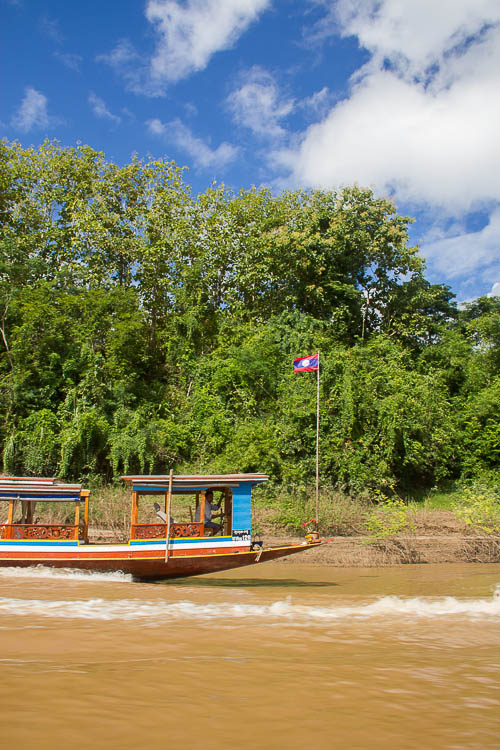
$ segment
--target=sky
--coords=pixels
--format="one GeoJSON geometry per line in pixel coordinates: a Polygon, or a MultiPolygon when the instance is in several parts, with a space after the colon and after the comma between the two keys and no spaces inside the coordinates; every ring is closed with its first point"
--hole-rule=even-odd
{"type": "Polygon", "coordinates": [[[132,156],[165,158],[189,169],[184,178],[196,195],[215,181],[237,189],[263,185],[275,192],[302,187],[334,190],[353,184],[371,188],[377,196],[391,197],[400,213],[415,218],[409,236],[425,258],[430,282],[448,284],[461,302],[487,294],[500,294],[500,0],[136,0],[69,2],[65,0],[0,0],[0,137],[36,146],[48,137],[70,147],[80,141],[104,152],[108,160],[125,164],[132,156]]]}

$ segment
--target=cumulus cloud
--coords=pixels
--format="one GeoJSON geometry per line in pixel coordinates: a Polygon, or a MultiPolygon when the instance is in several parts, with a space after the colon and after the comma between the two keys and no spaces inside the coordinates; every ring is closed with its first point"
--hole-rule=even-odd
{"type": "Polygon", "coordinates": [[[322,89],[303,99],[298,102],[298,106],[302,109],[306,110],[317,119],[319,117],[324,117],[330,109],[331,101],[332,97],[331,93],[327,87],[323,87],[322,89]]]}
{"type": "Polygon", "coordinates": [[[483,17],[461,0],[441,3],[433,12],[427,0],[414,4],[406,17],[407,3],[394,0],[379,3],[341,0],[339,20],[345,33],[356,33],[361,43],[373,52],[372,60],[354,76],[349,98],[337,103],[323,120],[313,125],[303,133],[298,147],[274,152],[272,156],[276,164],[289,169],[295,182],[328,187],[356,181],[386,192],[394,191],[400,200],[443,206],[451,212],[468,210],[477,202],[500,198],[500,98],[497,93],[500,70],[500,5],[481,0],[476,5],[484,10],[483,17]],[[449,10],[453,23],[446,16],[444,5],[449,10]],[[430,32],[420,34],[426,23],[430,32]]]}
{"type": "Polygon", "coordinates": [[[438,4],[433,0],[420,0],[416,3],[409,3],[405,0],[338,0],[330,16],[335,19],[343,36],[356,35],[361,45],[371,52],[377,65],[387,58],[398,63],[398,67],[408,73],[419,74],[454,49],[458,48],[484,29],[500,20],[500,10],[497,0],[440,0],[438,4]]]}
{"type": "Polygon", "coordinates": [[[107,63],[123,76],[129,89],[135,92],[154,96],[163,94],[166,86],[205,68],[214,54],[231,48],[246,30],[270,4],[271,0],[188,0],[182,3],[177,0],[148,0],[146,6],[146,17],[153,27],[156,34],[156,46],[150,59],[143,63],[141,57],[128,40],[121,40],[111,53],[97,58],[107,63]]]}
{"type": "Polygon", "coordinates": [[[237,157],[239,149],[225,141],[214,150],[201,139],[193,135],[192,131],[177,118],[164,124],[157,117],[146,123],[149,131],[153,135],[162,137],[165,141],[171,143],[189,155],[193,160],[195,169],[217,168],[221,169],[225,167],[237,157]]]}
{"type": "Polygon", "coordinates": [[[48,101],[46,96],[32,87],[25,88],[25,95],[16,113],[12,119],[11,124],[22,131],[27,132],[34,129],[45,129],[56,122],[54,118],[50,117],[48,113],[48,101]]]}
{"type": "Polygon", "coordinates": [[[500,103],[497,86],[500,78],[500,5],[497,0],[422,0],[412,3],[403,0],[316,0],[316,4],[325,6],[324,18],[309,31],[316,44],[334,35],[355,37],[370,59],[351,77],[348,95],[318,116],[316,122],[300,133],[292,133],[287,147],[276,147],[269,152],[269,161],[281,176],[277,184],[331,188],[355,182],[389,195],[432,221],[440,214],[444,224],[456,223],[446,235],[424,242],[422,250],[432,270],[449,278],[462,278],[463,286],[490,286],[500,278],[500,210],[491,210],[500,204],[500,103]],[[481,232],[467,233],[463,228],[467,213],[478,208],[491,213],[489,223],[481,232]]]}
{"type": "Polygon", "coordinates": [[[423,244],[422,253],[435,270],[451,278],[455,278],[479,274],[483,281],[489,282],[500,277],[500,208],[497,208],[490,216],[488,224],[479,231],[466,233],[459,231],[455,234],[431,241],[423,244]]]}
{"type": "Polygon", "coordinates": [[[190,0],[184,5],[172,0],[149,0],[146,9],[146,17],[155,27],[159,35],[158,45],[151,61],[151,74],[154,79],[164,81],[177,81],[193,72],[205,68],[212,55],[218,51],[230,48],[247,28],[270,3],[271,0],[190,0]]]}
{"type": "Polygon", "coordinates": [[[281,138],[287,133],[279,123],[294,109],[294,100],[282,97],[278,86],[272,76],[262,68],[255,66],[244,75],[241,85],[230,94],[226,101],[228,107],[237,123],[250,128],[254,134],[268,138],[281,138]]]}
{"type": "Polygon", "coordinates": [[[95,116],[102,119],[105,119],[117,125],[121,124],[121,118],[117,115],[113,114],[108,108],[104,101],[93,92],[90,92],[88,99],[90,105],[95,116]]]}

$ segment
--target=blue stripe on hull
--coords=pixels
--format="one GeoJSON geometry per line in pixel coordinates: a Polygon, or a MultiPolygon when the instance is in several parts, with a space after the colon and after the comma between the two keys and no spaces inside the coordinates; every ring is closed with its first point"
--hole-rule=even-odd
{"type": "Polygon", "coordinates": [[[2,546],[14,544],[22,545],[32,547],[32,546],[43,547],[51,547],[56,548],[65,547],[78,547],[78,543],[76,541],[72,542],[64,542],[38,541],[34,541],[22,539],[16,540],[15,538],[10,540],[0,540],[0,547],[2,546]]]}

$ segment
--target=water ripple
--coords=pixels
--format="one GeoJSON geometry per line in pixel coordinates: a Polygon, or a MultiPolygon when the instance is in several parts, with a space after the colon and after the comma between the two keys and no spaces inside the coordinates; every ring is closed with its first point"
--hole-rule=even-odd
{"type": "Polygon", "coordinates": [[[326,606],[317,606],[294,604],[290,598],[269,604],[256,604],[219,602],[211,604],[201,604],[190,601],[169,602],[164,600],[148,601],[137,599],[108,600],[101,598],[50,601],[2,597],[0,601],[0,614],[6,615],[102,621],[140,621],[145,624],[156,625],[167,621],[188,619],[201,621],[220,620],[238,621],[243,619],[255,622],[264,621],[292,622],[299,624],[318,624],[353,619],[362,620],[414,618],[500,618],[500,596],[498,590],[491,599],[459,599],[452,597],[434,599],[422,597],[408,598],[393,596],[382,597],[373,602],[350,606],[337,604],[326,606]]]}

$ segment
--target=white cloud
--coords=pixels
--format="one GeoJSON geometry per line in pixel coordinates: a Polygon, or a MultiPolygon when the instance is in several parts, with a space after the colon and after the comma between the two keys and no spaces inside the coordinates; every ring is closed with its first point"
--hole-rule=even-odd
{"type": "Polygon", "coordinates": [[[106,119],[112,122],[117,125],[121,124],[121,118],[110,111],[103,100],[94,93],[95,92],[90,92],[88,99],[89,103],[95,116],[102,119],[106,119]]]}
{"type": "Polygon", "coordinates": [[[156,28],[159,35],[159,39],[155,53],[151,61],[151,75],[154,80],[162,82],[175,82],[194,72],[205,68],[213,54],[219,51],[231,48],[241,35],[263,10],[269,6],[271,0],[189,0],[184,4],[170,0],[147,0],[146,17],[156,28]]]}
{"type": "Polygon", "coordinates": [[[130,42],[126,39],[122,39],[117,44],[111,53],[99,55],[96,60],[107,64],[119,75],[124,79],[127,89],[135,93],[157,96],[160,92],[146,81],[147,76],[144,63],[141,57],[130,42]]]}
{"type": "Polygon", "coordinates": [[[311,96],[299,101],[298,104],[302,109],[307,110],[317,117],[319,116],[323,116],[329,111],[331,102],[331,94],[328,88],[325,86],[320,90],[312,94],[311,96]]]}
{"type": "Polygon", "coordinates": [[[173,144],[193,158],[195,169],[205,168],[224,168],[236,158],[239,151],[237,147],[225,142],[213,149],[198,137],[194,136],[190,129],[177,119],[164,124],[157,117],[146,123],[150,133],[157,136],[161,136],[165,141],[173,144]]]}
{"type": "Polygon", "coordinates": [[[134,48],[132,44],[126,39],[121,39],[117,44],[111,53],[105,55],[101,55],[96,59],[103,61],[118,70],[140,59],[140,56],[134,48]]]}
{"type": "Polygon", "coordinates": [[[327,10],[322,21],[309,30],[310,41],[317,43],[332,35],[354,36],[371,57],[351,78],[348,97],[335,103],[318,121],[301,133],[291,134],[288,147],[276,148],[267,155],[280,176],[277,185],[333,188],[354,183],[372,187],[376,192],[392,195],[412,211],[424,212],[426,218],[455,227],[444,236],[428,237],[422,248],[431,270],[477,290],[496,283],[500,276],[500,208],[494,210],[500,203],[500,3],[496,0],[420,0],[336,0],[314,0],[327,10]],[[479,208],[490,213],[490,223],[480,232],[468,233],[463,229],[468,212],[479,208]]]}
{"type": "Polygon", "coordinates": [[[487,295],[489,297],[495,296],[499,296],[500,298],[500,282],[495,282],[497,283],[494,283],[490,291],[487,295]]]}
{"type": "MultiPolygon", "coordinates": [[[[468,14],[463,14],[463,24],[454,13],[455,24],[441,33],[436,41],[407,51],[410,58],[401,59],[407,34],[402,27],[404,16],[391,35],[384,27],[377,35],[377,24],[361,14],[347,28],[358,28],[360,42],[370,38],[370,44],[377,50],[369,64],[359,71],[353,82],[350,97],[336,104],[322,121],[313,125],[303,134],[298,147],[274,152],[271,156],[276,164],[289,169],[293,181],[308,185],[329,187],[356,181],[385,192],[394,190],[399,200],[444,206],[449,212],[466,211],[480,201],[500,199],[500,102],[498,83],[500,72],[500,26],[491,27],[465,49],[445,54],[452,42],[463,38],[465,28],[472,33],[480,24],[464,24],[468,14]],[[426,66],[432,60],[437,61],[432,76],[426,66]],[[421,73],[421,80],[415,78],[417,67],[421,73]]],[[[408,25],[418,37],[428,0],[414,5],[408,25]],[[421,10],[419,26],[415,17],[417,8],[421,10]]],[[[399,5],[395,0],[386,0],[380,7],[399,5]]],[[[439,11],[425,20],[431,28],[439,11]]],[[[500,4],[497,13],[500,22],[500,4]]]]}
{"type": "Polygon", "coordinates": [[[121,40],[110,54],[98,56],[98,60],[104,61],[125,79],[127,87],[134,92],[152,96],[163,95],[168,84],[176,82],[206,67],[213,55],[220,51],[230,49],[247,29],[270,4],[272,0],[187,0],[181,3],[177,0],[147,0],[145,14],[156,33],[156,47],[149,60],[140,55],[128,40],[121,40]]]}
{"type": "Polygon", "coordinates": [[[294,100],[283,98],[273,77],[266,71],[256,65],[245,74],[243,84],[230,94],[226,102],[236,122],[249,128],[257,135],[269,138],[280,138],[287,133],[279,123],[285,117],[294,109],[294,100]]]}
{"type": "Polygon", "coordinates": [[[467,233],[459,233],[423,244],[422,253],[432,268],[450,278],[456,278],[464,276],[480,275],[483,281],[487,282],[500,276],[500,207],[491,214],[488,224],[479,231],[467,233]]]}
{"type": "Polygon", "coordinates": [[[67,67],[73,70],[78,71],[80,70],[80,66],[83,60],[81,56],[75,53],[63,53],[56,51],[53,56],[59,60],[67,67]]]}
{"type": "Polygon", "coordinates": [[[438,60],[442,60],[445,53],[464,43],[472,36],[480,32],[486,25],[498,23],[500,19],[500,7],[497,0],[419,0],[415,3],[404,0],[338,0],[333,12],[343,36],[356,35],[361,45],[370,51],[378,64],[385,58],[398,61],[400,67],[404,67],[403,59],[407,62],[406,72],[420,73],[438,60]]]}
{"type": "Polygon", "coordinates": [[[35,129],[45,129],[56,122],[55,118],[49,117],[47,109],[48,100],[46,96],[32,87],[26,87],[24,97],[16,114],[12,119],[12,125],[17,128],[25,132],[35,129]]]}
{"type": "Polygon", "coordinates": [[[146,123],[148,128],[149,132],[154,135],[161,136],[165,135],[167,131],[167,126],[162,123],[160,119],[156,118],[153,118],[146,123]]]}

